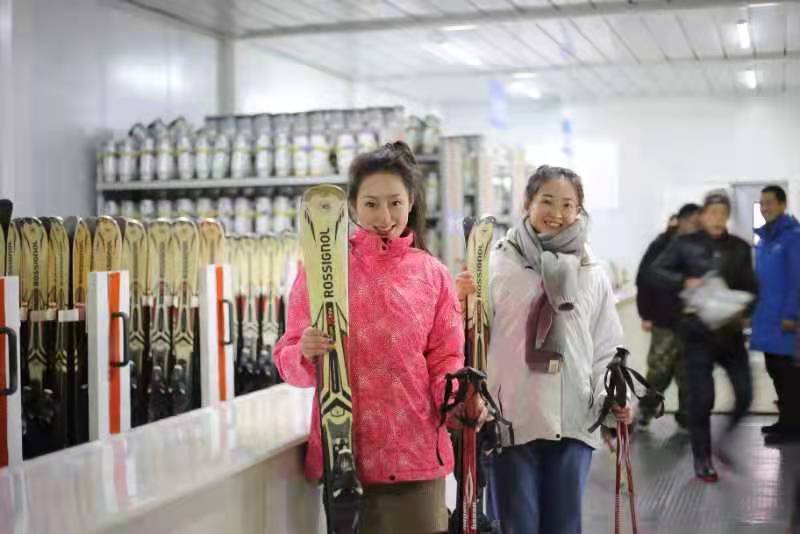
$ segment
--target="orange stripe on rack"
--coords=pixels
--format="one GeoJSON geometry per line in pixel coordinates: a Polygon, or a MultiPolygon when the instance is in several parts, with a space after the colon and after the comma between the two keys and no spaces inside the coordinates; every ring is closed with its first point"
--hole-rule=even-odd
{"type": "MultiPolygon", "coordinates": [[[[6,396],[0,396],[0,467],[6,467],[9,463],[8,437],[9,439],[8,424],[8,404],[6,396]]],[[[0,336],[0,388],[7,388],[6,369],[6,341],[5,336],[0,336]]],[[[0,326],[6,326],[5,309],[5,280],[0,278],[0,326]]],[[[14,357],[9,354],[9,358],[14,357]]]]}
{"type": "MultiPolygon", "coordinates": [[[[119,367],[109,366],[109,416],[110,434],[118,434],[121,430],[121,379],[119,367]]],[[[120,348],[119,318],[112,318],[109,330],[109,361],[116,363],[121,361],[120,348]]],[[[120,310],[120,272],[110,272],[109,277],[109,313],[113,314],[120,310]]]]}
{"type": "Polygon", "coordinates": [[[225,348],[224,342],[225,340],[225,326],[224,315],[225,307],[223,301],[223,267],[218,265],[215,269],[216,291],[217,319],[218,374],[219,386],[219,397],[222,402],[228,400],[227,391],[227,372],[225,348]]]}

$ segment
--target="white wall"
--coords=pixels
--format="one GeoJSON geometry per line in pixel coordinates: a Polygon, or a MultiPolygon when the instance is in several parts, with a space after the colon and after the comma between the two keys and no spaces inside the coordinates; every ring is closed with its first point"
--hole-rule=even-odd
{"type": "MultiPolygon", "coordinates": [[[[600,104],[571,106],[575,167],[588,183],[587,199],[592,221],[592,245],[597,254],[621,264],[633,274],[647,244],[665,224],[667,215],[686,201],[700,201],[703,192],[713,187],[739,181],[790,181],[791,208],[800,213],[800,103],[797,94],[780,97],[616,100],[600,104]],[[616,193],[606,191],[616,186],[616,193]],[[586,157],[587,150],[596,152],[586,157]]],[[[564,138],[561,127],[563,108],[556,106],[528,104],[514,101],[511,106],[509,130],[503,135],[507,140],[523,146],[551,146],[558,150],[564,138]]],[[[444,107],[444,126],[450,134],[488,132],[488,110],[482,107],[459,107],[444,107]]],[[[559,155],[534,156],[535,164],[549,163],[559,155]]]]}
{"type": "Polygon", "coordinates": [[[270,50],[265,46],[246,41],[235,44],[235,78],[234,88],[237,113],[278,113],[306,111],[310,109],[338,109],[358,107],[403,105],[408,112],[425,114],[433,109],[424,103],[367,85],[296,62],[270,50]]]}
{"type": "Polygon", "coordinates": [[[13,120],[2,117],[3,122],[12,124],[13,147],[0,153],[2,160],[13,156],[13,171],[0,182],[2,196],[15,199],[15,215],[94,214],[95,147],[101,132],[110,130],[125,131],[135,122],[161,117],[168,121],[180,114],[196,122],[218,109],[217,66],[220,45],[217,39],[196,33],[135,10],[120,8],[105,0],[0,0],[12,5],[13,39],[13,120]]]}

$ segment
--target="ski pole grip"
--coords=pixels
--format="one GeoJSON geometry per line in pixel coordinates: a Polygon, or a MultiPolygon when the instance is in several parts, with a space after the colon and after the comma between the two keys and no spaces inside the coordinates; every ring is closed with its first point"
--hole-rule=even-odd
{"type": "Polygon", "coordinates": [[[111,314],[112,319],[121,318],[123,323],[123,360],[120,362],[109,362],[112,367],[121,368],[128,366],[131,362],[129,355],[129,318],[126,313],[117,311],[111,314]]]}
{"type": "MultiPolygon", "coordinates": [[[[8,381],[10,385],[6,388],[0,389],[0,396],[10,396],[16,393],[18,388],[17,378],[18,372],[17,339],[16,332],[11,328],[7,326],[0,327],[0,335],[6,335],[8,339],[8,354],[10,377],[8,381]]],[[[4,363],[0,361],[0,366],[4,363]]]]}
{"type": "Polygon", "coordinates": [[[223,299],[222,302],[227,307],[228,311],[228,325],[229,339],[222,341],[224,346],[228,346],[233,344],[234,320],[234,306],[232,301],[227,299],[223,299]]]}

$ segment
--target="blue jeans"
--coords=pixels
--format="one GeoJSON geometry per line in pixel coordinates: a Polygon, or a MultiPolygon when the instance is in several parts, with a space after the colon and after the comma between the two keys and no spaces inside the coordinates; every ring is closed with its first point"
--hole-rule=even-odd
{"type": "Polygon", "coordinates": [[[488,471],[487,490],[487,503],[489,517],[500,521],[502,534],[581,534],[581,502],[589,471],[593,449],[580,441],[568,439],[558,441],[536,440],[523,445],[505,448],[501,453],[491,459],[488,471]]]}

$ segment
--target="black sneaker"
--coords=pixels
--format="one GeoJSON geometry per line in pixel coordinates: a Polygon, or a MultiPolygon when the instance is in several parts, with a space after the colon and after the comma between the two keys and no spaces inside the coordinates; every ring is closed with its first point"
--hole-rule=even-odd
{"type": "Polygon", "coordinates": [[[705,459],[707,460],[695,460],[694,467],[696,477],[702,481],[708,483],[716,483],[718,480],[718,475],[714,467],[710,458],[705,459]]]}
{"type": "Polygon", "coordinates": [[[780,433],[782,425],[780,421],[773,424],[761,427],[761,433],[766,435],[778,432],[780,433]]]}

